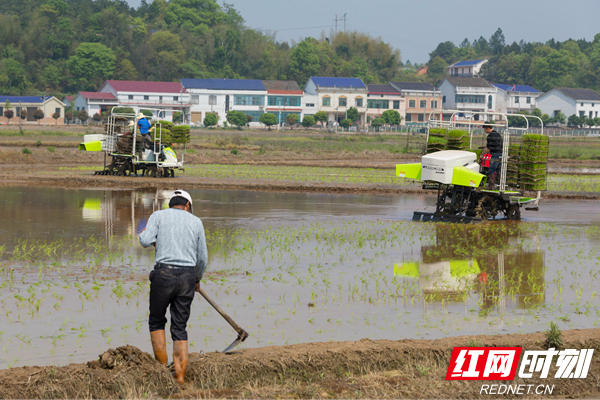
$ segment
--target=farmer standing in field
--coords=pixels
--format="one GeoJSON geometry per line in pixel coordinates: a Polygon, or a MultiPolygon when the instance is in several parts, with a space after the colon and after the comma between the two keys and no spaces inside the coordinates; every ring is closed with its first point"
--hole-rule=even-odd
{"type": "Polygon", "coordinates": [[[186,328],[195,291],[200,291],[200,282],[207,267],[207,248],[202,220],[192,214],[192,200],[190,195],[182,190],[175,190],[171,196],[168,209],[154,212],[150,217],[146,226],[140,234],[139,241],[144,248],[154,245],[156,249],[154,270],[150,274],[150,303],[149,326],[153,350],[156,359],[164,365],[168,363],[165,334],[166,314],[167,307],[170,307],[171,321],[171,334],[173,342],[173,362],[175,380],[179,383],[184,383],[188,360],[188,338],[186,328]]]}

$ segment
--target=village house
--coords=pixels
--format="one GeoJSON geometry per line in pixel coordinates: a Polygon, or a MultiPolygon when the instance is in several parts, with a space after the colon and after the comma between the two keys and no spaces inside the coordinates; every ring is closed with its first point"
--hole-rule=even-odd
{"type": "Polygon", "coordinates": [[[64,124],[65,104],[53,96],[0,96],[0,123],[5,124],[64,124]],[[8,99],[14,116],[9,120],[4,116],[5,106],[8,99]],[[44,118],[38,120],[33,116],[36,110],[41,110],[44,114],[44,118]],[[25,119],[20,119],[21,110],[26,110],[27,114],[25,119]],[[55,119],[51,116],[58,112],[59,118],[55,119]]]}
{"type": "Polygon", "coordinates": [[[367,122],[369,123],[374,119],[380,117],[386,110],[395,110],[400,114],[403,124],[405,119],[405,99],[402,97],[401,92],[390,84],[383,85],[379,84],[368,84],[367,103],[367,122]]]}
{"type": "Polygon", "coordinates": [[[431,114],[436,111],[440,111],[442,106],[442,94],[432,85],[428,83],[408,82],[390,82],[390,85],[400,91],[400,93],[405,102],[405,114],[404,123],[408,125],[421,124],[427,122],[431,114]]]}
{"type": "Polygon", "coordinates": [[[330,77],[310,77],[304,88],[305,94],[318,97],[318,109],[328,114],[328,122],[339,122],[347,117],[346,112],[351,107],[357,108],[359,116],[359,121],[366,121],[367,104],[366,100],[367,96],[367,88],[360,78],[330,77]]]}
{"type": "Polygon", "coordinates": [[[590,89],[556,88],[540,96],[537,100],[537,106],[544,114],[548,114],[550,117],[554,117],[558,114],[561,113],[568,117],[574,114],[580,117],[594,118],[599,117],[600,105],[600,94],[590,89]]]}

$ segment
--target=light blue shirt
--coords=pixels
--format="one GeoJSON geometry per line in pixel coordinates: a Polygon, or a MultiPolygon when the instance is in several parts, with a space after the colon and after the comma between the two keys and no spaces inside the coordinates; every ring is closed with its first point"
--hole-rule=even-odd
{"type": "Polygon", "coordinates": [[[156,242],[155,262],[187,267],[195,267],[196,282],[201,281],[207,266],[207,247],[203,225],[200,219],[187,211],[175,208],[157,211],[152,214],[147,222],[146,229],[140,234],[139,239],[141,245],[146,248],[156,242]]]}

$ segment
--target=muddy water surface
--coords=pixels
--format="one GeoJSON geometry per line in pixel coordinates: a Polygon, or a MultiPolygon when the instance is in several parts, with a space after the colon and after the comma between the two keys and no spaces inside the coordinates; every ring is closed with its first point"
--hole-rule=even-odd
{"type": "MultiPolygon", "coordinates": [[[[245,346],[334,340],[428,338],[480,333],[491,334],[544,331],[551,319],[564,328],[593,327],[600,323],[598,303],[600,250],[600,209],[594,201],[543,200],[540,212],[525,212],[523,223],[496,222],[472,226],[414,223],[410,221],[413,210],[433,208],[432,196],[369,196],[259,192],[207,191],[192,191],[195,214],[202,218],[208,233],[210,260],[204,287],[251,335],[245,346]]],[[[62,364],[93,359],[106,348],[130,343],[150,352],[147,325],[148,276],[154,252],[140,247],[136,237],[153,211],[164,208],[169,192],[153,190],[79,190],[9,187],[0,191],[0,366],[62,364]]],[[[221,350],[236,337],[232,329],[205,301],[194,300],[189,332],[192,351],[221,350]]]]}

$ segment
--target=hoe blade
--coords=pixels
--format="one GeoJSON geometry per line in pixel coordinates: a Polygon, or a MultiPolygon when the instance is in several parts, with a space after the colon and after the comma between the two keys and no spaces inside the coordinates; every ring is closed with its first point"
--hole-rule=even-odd
{"type": "Polygon", "coordinates": [[[221,352],[223,353],[227,353],[234,349],[236,347],[241,343],[249,336],[247,332],[243,330],[242,331],[238,336],[234,342],[233,342],[227,347],[221,352]]]}

